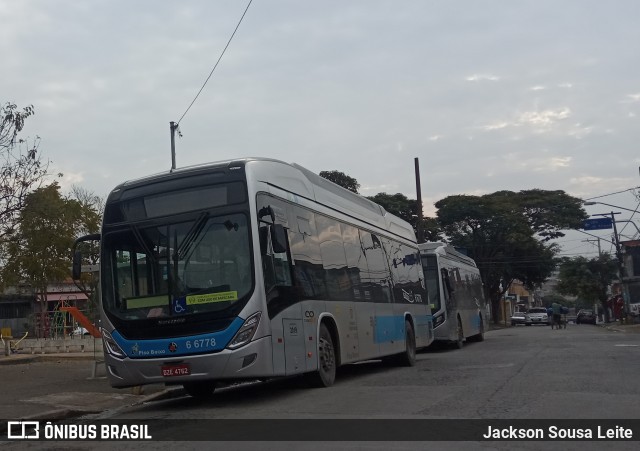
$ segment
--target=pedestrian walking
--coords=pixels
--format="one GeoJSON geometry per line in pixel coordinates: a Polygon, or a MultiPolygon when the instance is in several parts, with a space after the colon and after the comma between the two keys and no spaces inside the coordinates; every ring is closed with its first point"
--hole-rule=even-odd
{"type": "Polygon", "coordinates": [[[563,309],[562,305],[556,302],[553,302],[551,307],[552,311],[552,317],[551,328],[553,329],[555,325],[559,330],[561,328],[562,324],[562,309],[563,309]]]}

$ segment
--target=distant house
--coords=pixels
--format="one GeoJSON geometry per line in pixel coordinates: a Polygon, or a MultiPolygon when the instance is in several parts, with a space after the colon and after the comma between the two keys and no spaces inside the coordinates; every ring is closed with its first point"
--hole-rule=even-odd
{"type": "Polygon", "coordinates": [[[73,306],[82,311],[86,311],[88,307],[88,296],[78,289],[70,278],[63,282],[48,285],[46,295],[36,295],[31,287],[27,286],[11,287],[0,295],[0,326],[3,335],[20,336],[27,332],[33,337],[46,338],[53,338],[67,335],[75,326],[74,320],[69,314],[58,310],[63,306],[73,306]]]}

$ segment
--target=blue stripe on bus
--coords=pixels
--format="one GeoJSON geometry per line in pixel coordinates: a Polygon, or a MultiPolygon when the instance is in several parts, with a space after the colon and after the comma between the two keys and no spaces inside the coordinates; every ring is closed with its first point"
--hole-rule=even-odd
{"type": "Polygon", "coordinates": [[[183,337],[143,340],[130,340],[126,339],[116,330],[112,331],[111,335],[128,357],[135,359],[147,358],[168,357],[208,353],[215,352],[223,350],[238,331],[245,321],[237,316],[227,329],[216,332],[183,337]]]}
{"type": "MultiPolygon", "coordinates": [[[[375,316],[374,343],[382,343],[394,341],[403,341],[405,338],[405,319],[404,315],[400,315],[396,316],[375,316]]],[[[432,322],[432,315],[418,315],[413,318],[416,322],[415,327],[417,329],[432,322]]]]}
{"type": "Polygon", "coordinates": [[[404,340],[405,333],[404,328],[404,316],[376,316],[375,320],[374,339],[374,343],[382,343],[394,341],[404,340]]]}

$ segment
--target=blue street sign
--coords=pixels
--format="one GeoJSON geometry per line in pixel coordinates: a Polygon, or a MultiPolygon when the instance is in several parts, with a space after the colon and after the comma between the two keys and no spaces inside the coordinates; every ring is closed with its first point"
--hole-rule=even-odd
{"type": "Polygon", "coordinates": [[[597,218],[587,219],[583,221],[583,229],[586,230],[612,229],[612,218],[602,217],[604,218],[597,218]]]}

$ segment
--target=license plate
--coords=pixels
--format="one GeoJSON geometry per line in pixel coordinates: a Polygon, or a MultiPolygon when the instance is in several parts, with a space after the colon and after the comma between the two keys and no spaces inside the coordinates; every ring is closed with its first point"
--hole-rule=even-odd
{"type": "Polygon", "coordinates": [[[189,375],[191,374],[190,370],[190,366],[187,364],[176,364],[174,365],[165,365],[161,367],[162,372],[162,376],[167,377],[189,375]]]}

